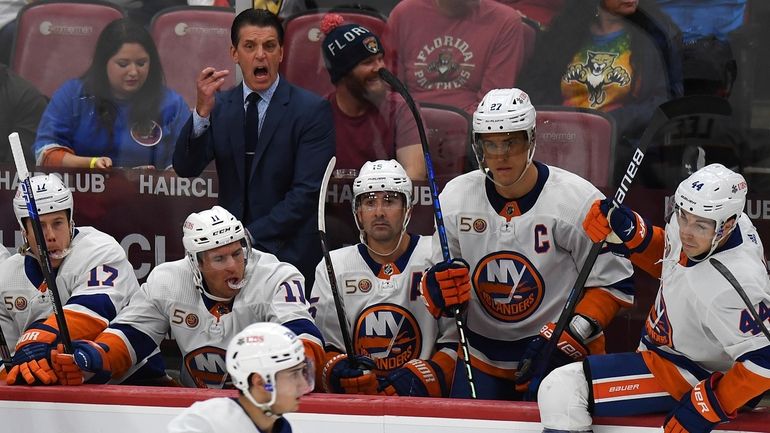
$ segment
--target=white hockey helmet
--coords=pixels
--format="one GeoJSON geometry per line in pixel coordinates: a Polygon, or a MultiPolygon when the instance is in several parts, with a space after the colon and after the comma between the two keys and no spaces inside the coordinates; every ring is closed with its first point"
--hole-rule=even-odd
{"type": "Polygon", "coordinates": [[[702,260],[712,254],[720,240],[730,233],[723,233],[725,223],[732,218],[739,218],[746,204],[747,184],[743,176],[719,164],[714,163],[702,168],[691,175],[680,183],[675,193],[674,198],[677,209],[686,211],[700,217],[714,220],[716,224],[711,250],[702,260]]]}
{"type": "Polygon", "coordinates": [[[536,120],[536,111],[528,95],[522,90],[515,88],[508,89],[493,89],[488,92],[477,107],[473,115],[473,148],[480,169],[486,174],[486,168],[484,164],[484,153],[479,141],[479,135],[484,134],[526,131],[529,144],[528,158],[526,168],[530,165],[534,156],[536,145],[536,136],[535,132],[536,120]]]}
{"type": "Polygon", "coordinates": [[[359,230],[362,242],[364,242],[364,237],[363,228],[358,219],[356,212],[357,207],[359,203],[358,199],[362,194],[374,192],[393,192],[403,194],[405,203],[406,211],[402,227],[404,231],[411,217],[413,189],[412,182],[401,164],[395,160],[386,160],[368,161],[364,163],[357,178],[353,181],[353,195],[352,208],[356,224],[359,230]]]}
{"type": "Polygon", "coordinates": [[[215,206],[210,209],[190,214],[185,221],[183,227],[183,237],[182,242],[193,271],[196,286],[202,290],[203,286],[198,259],[198,253],[206,251],[240,241],[245,249],[244,256],[247,264],[251,248],[243,224],[228,211],[220,206],[215,206]]]}
{"type": "MultiPolygon", "coordinates": [[[[39,175],[30,178],[30,182],[37,210],[38,215],[42,215],[64,210],[69,212],[70,228],[74,232],[74,203],[71,191],[67,188],[59,177],[51,174],[39,175]]],[[[29,217],[29,213],[23,191],[23,183],[19,182],[15,196],[13,200],[13,206],[15,215],[20,228],[24,231],[22,219],[29,217]]]]}
{"type": "MultiPolygon", "coordinates": [[[[261,409],[268,415],[272,414],[271,406],[275,403],[277,395],[276,380],[276,374],[280,371],[294,367],[307,361],[303,343],[291,330],[279,324],[268,322],[262,322],[249,325],[232,338],[228,345],[226,356],[226,368],[232,380],[233,385],[242,392],[253,404],[261,409]],[[250,391],[250,378],[253,373],[259,374],[264,379],[265,389],[272,395],[269,403],[259,403],[255,400],[250,391]]],[[[311,365],[304,371],[307,388],[302,392],[309,392],[313,387],[313,369],[311,365]]]]}

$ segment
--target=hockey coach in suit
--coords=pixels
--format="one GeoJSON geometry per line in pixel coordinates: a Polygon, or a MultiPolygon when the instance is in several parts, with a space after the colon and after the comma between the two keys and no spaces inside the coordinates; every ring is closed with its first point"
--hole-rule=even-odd
{"type": "Polygon", "coordinates": [[[219,204],[245,223],[253,245],[260,250],[274,254],[281,260],[294,264],[306,278],[312,279],[314,268],[321,256],[316,220],[318,193],[325,168],[335,151],[332,113],[328,102],[319,96],[291,84],[277,73],[283,54],[283,30],[277,16],[265,10],[247,9],[236,16],[231,27],[231,55],[243,72],[243,82],[230,90],[220,92],[230,71],[206,67],[198,75],[196,107],[181,133],[175,148],[173,166],[178,176],[197,177],[211,161],[215,160],[219,181],[219,204]]]}

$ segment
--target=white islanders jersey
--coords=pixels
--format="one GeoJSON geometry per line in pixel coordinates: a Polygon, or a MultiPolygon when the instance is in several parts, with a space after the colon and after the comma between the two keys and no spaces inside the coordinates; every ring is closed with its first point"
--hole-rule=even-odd
{"type": "MultiPolygon", "coordinates": [[[[133,268],[120,244],[112,237],[92,227],[78,227],[71,243],[69,253],[55,272],[58,291],[65,310],[72,339],[94,339],[109,323],[124,306],[139,287],[133,268]]],[[[44,280],[39,264],[32,255],[15,254],[0,264],[0,295],[4,304],[0,311],[0,326],[10,348],[14,348],[21,335],[31,323],[47,319],[53,312],[52,294],[44,280]]]]}
{"type": "MultiPolygon", "coordinates": [[[[755,228],[745,213],[738,220],[738,226],[724,245],[707,260],[695,263],[687,259],[682,250],[677,220],[673,216],[665,229],[666,240],[659,291],[646,321],[639,350],[651,350],[674,364],[681,375],[692,385],[698,382],[695,375],[718,371],[726,373],[743,354],[764,348],[770,360],[770,343],[756,325],[740,296],[724,276],[708,261],[712,258],[718,260],[732,273],[765,323],[770,312],[770,284],[765,263],[763,246],[755,228]]],[[[770,379],[770,368],[745,361],[744,366],[754,373],[770,379]]]]}
{"type": "MultiPolygon", "coordinates": [[[[229,398],[221,397],[197,402],[186,409],[171,421],[166,428],[169,433],[262,433],[236,400],[229,398]]],[[[288,420],[279,417],[272,429],[272,433],[290,433],[291,429],[288,420]]]]}
{"type": "MultiPolygon", "coordinates": [[[[362,243],[331,251],[330,254],[337,280],[339,294],[343,300],[348,329],[356,353],[369,356],[377,364],[377,375],[384,375],[399,368],[412,359],[429,359],[441,349],[455,360],[459,340],[453,319],[435,320],[429,313],[420,295],[419,286],[423,271],[430,266],[431,246],[430,237],[411,235],[409,250],[394,263],[381,265],[373,260],[362,243]]],[[[316,322],[323,335],[327,345],[338,351],[345,352],[338,318],[326,268],[323,258],[316,269],[314,286],[311,297],[311,304],[315,309],[316,322]]]]}
{"type": "Polygon", "coordinates": [[[271,254],[252,250],[245,272],[246,284],[233,299],[231,311],[219,313],[210,311],[194,283],[192,267],[187,258],[164,263],[156,267],[128,306],[104,333],[121,339],[124,344],[116,344],[107,336],[111,350],[128,350],[124,358],[130,357],[133,365],[147,356],[169,334],[176,342],[182,354],[181,381],[185,387],[221,388],[226,385],[227,375],[225,361],[226,348],[232,337],[249,325],[258,322],[273,322],[287,326],[305,341],[310,341],[322,347],[320,335],[311,318],[304,295],[304,279],[294,266],[280,261],[271,254]]]}
{"type": "MultiPolygon", "coordinates": [[[[535,188],[521,199],[508,201],[500,214],[490,202],[486,190],[486,176],[478,170],[459,176],[448,183],[440,196],[451,258],[463,258],[470,266],[472,291],[466,324],[473,365],[494,376],[512,379],[529,338],[538,334],[543,325],[557,320],[592,245],[582,227],[583,220],[593,202],[604,197],[592,184],[576,175],[558,168],[534,162],[538,170],[538,179],[535,188]]],[[[598,258],[586,282],[585,287],[600,287],[625,304],[633,304],[633,289],[630,279],[633,271],[630,261],[605,251],[598,258]]],[[[437,232],[433,237],[433,263],[443,260],[437,232]]]]}

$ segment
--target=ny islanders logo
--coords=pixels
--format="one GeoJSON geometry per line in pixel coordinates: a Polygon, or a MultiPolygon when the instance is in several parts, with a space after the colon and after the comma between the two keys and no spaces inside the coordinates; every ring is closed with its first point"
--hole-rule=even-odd
{"type": "Polygon", "coordinates": [[[645,324],[645,328],[648,338],[657,345],[673,347],[672,334],[672,328],[667,313],[665,301],[661,292],[655,302],[652,306],[645,324]]]}
{"type": "Polygon", "coordinates": [[[422,337],[419,325],[413,315],[406,309],[396,304],[377,304],[367,307],[359,316],[354,327],[354,346],[356,353],[367,355],[374,360],[378,369],[386,373],[400,367],[407,362],[418,357],[421,351],[422,337]]]}
{"type": "Polygon", "coordinates": [[[181,375],[187,375],[189,379],[199,388],[211,388],[220,389],[226,386],[227,374],[225,358],[225,350],[221,348],[210,346],[205,346],[192,351],[185,356],[183,362],[184,370],[181,375]]]}
{"type": "Polygon", "coordinates": [[[487,313],[496,319],[505,322],[518,322],[526,319],[539,307],[542,302],[545,290],[543,279],[532,263],[524,256],[518,253],[510,251],[500,251],[488,255],[479,261],[472,278],[473,287],[482,306],[487,313]]]}

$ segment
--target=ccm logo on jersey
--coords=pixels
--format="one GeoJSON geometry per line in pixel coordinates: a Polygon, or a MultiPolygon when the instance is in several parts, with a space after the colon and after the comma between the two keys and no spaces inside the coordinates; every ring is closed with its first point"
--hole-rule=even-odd
{"type": "Polygon", "coordinates": [[[542,303],[544,291],[544,284],[543,279],[533,264],[524,256],[518,253],[510,251],[500,251],[489,254],[480,260],[473,274],[472,281],[474,289],[479,300],[485,311],[498,320],[505,322],[519,322],[529,317],[542,303]]]}
{"type": "Polygon", "coordinates": [[[192,351],[185,356],[183,364],[186,372],[196,387],[203,388],[215,388],[220,389],[226,386],[227,374],[225,356],[225,350],[219,347],[205,346],[192,351]]]}
{"type": "Polygon", "coordinates": [[[417,321],[410,311],[398,305],[392,304],[375,304],[363,310],[356,321],[354,332],[354,346],[356,353],[367,355],[374,360],[379,374],[385,374],[404,365],[411,360],[419,357],[421,351],[422,337],[420,328],[417,321]]]}

